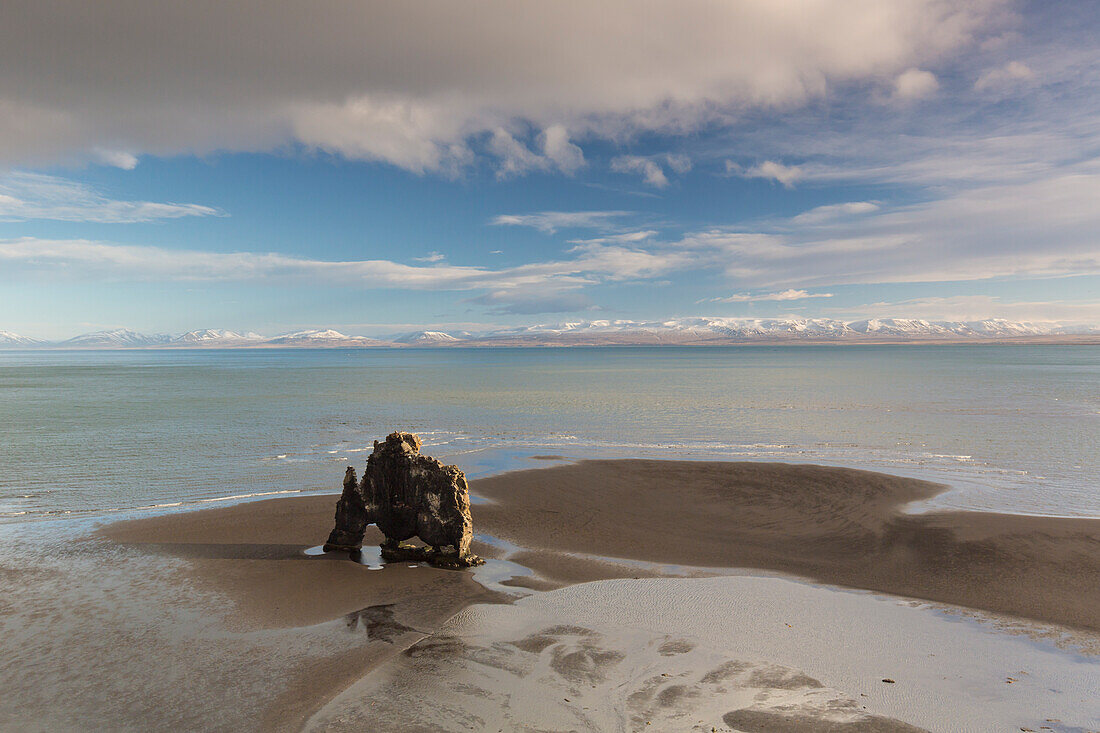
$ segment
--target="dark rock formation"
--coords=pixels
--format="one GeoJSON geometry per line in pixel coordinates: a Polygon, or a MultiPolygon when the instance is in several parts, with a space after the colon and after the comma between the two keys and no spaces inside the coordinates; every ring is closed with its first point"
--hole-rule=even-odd
{"type": "Polygon", "coordinates": [[[346,551],[353,552],[361,549],[366,526],[370,521],[367,517],[362,496],[357,482],[355,469],[349,466],[346,471],[343,481],[343,490],[337,505],[334,528],[323,548],[324,552],[335,551],[346,551]]]}
{"type": "Polygon", "coordinates": [[[345,475],[342,494],[337,506],[334,529],[324,547],[325,551],[357,551],[361,548],[366,526],[372,523],[377,525],[386,538],[381,546],[383,559],[389,561],[427,561],[436,566],[458,568],[481,564],[482,560],[469,552],[472,530],[468,487],[463,472],[456,467],[443,465],[437,460],[420,454],[421,441],[416,434],[396,432],[389,435],[384,442],[376,441],[361,481],[357,483],[354,469],[349,467],[345,475]],[[402,542],[415,536],[429,547],[416,547],[402,542]]]}

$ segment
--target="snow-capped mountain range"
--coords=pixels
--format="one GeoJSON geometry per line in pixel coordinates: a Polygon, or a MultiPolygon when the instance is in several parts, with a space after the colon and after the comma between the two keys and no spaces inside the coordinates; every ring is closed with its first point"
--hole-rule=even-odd
{"type": "Polygon", "coordinates": [[[23,348],[39,346],[45,343],[43,341],[13,333],[9,331],[0,330],[0,347],[4,347],[23,348]]]}
{"type": "Polygon", "coordinates": [[[51,342],[0,330],[0,348],[28,349],[217,348],[305,347],[310,348],[429,347],[497,345],[532,346],[684,344],[713,345],[756,342],[777,343],[802,342],[958,342],[1026,339],[1079,341],[1083,339],[1100,342],[1100,326],[1067,325],[1053,322],[1017,322],[1000,319],[973,321],[937,321],[885,318],[845,321],[823,318],[758,318],[694,317],[659,321],[599,320],[495,329],[478,333],[430,331],[394,334],[384,338],[348,335],[332,329],[315,329],[299,331],[268,338],[252,332],[243,333],[221,329],[201,329],[177,335],[145,334],[123,329],[87,333],[66,340],[51,342]]]}
{"type": "MultiPolygon", "coordinates": [[[[460,343],[463,339],[463,335],[455,336],[444,332],[436,331],[422,331],[396,336],[390,339],[395,343],[400,343],[418,345],[436,345],[452,343],[460,343]]],[[[465,336],[470,336],[467,332],[465,336]]]]}
{"type": "Polygon", "coordinates": [[[349,336],[331,329],[315,329],[295,332],[268,339],[265,343],[278,346],[301,346],[312,347],[341,346],[363,346],[382,345],[386,342],[371,338],[359,336],[349,336]]]}

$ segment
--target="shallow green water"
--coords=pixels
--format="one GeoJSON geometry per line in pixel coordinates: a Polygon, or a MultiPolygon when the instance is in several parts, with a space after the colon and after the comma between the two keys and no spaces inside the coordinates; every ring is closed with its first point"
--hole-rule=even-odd
{"type": "Polygon", "coordinates": [[[429,452],[457,463],[473,475],[503,465],[529,465],[522,457],[531,454],[698,457],[831,463],[929,477],[955,486],[939,503],[1039,513],[1100,515],[1100,346],[940,346],[668,347],[545,349],[487,349],[0,352],[0,521],[15,521],[283,491],[336,490],[346,462],[363,463],[372,441],[397,428],[422,433],[429,452]]]}

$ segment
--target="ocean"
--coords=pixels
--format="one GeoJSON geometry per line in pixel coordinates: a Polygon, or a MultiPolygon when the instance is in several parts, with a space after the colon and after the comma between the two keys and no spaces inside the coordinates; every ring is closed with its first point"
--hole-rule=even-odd
{"type": "Polygon", "coordinates": [[[418,432],[430,454],[457,464],[473,478],[503,469],[546,466],[530,456],[710,458],[842,465],[941,481],[952,488],[929,506],[1100,517],[1100,347],[1066,345],[801,346],[287,350],[3,351],[0,360],[0,523],[15,523],[63,517],[94,517],[303,492],[338,491],[345,465],[362,466],[375,440],[396,429],[418,432]]]}

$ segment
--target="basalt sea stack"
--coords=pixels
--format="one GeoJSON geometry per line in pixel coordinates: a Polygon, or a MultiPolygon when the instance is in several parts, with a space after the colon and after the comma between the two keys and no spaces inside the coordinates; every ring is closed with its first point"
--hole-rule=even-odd
{"type": "Polygon", "coordinates": [[[469,553],[472,531],[468,485],[463,472],[454,466],[443,465],[440,461],[420,454],[421,440],[413,433],[394,432],[383,442],[376,441],[361,480],[357,482],[355,470],[349,466],[345,474],[342,494],[337,505],[334,528],[324,546],[324,551],[357,551],[361,549],[366,526],[372,523],[377,525],[386,538],[381,547],[383,559],[388,561],[425,560],[436,566],[458,568],[482,564],[483,560],[469,553]],[[417,536],[428,547],[419,547],[402,542],[417,536]]]}

